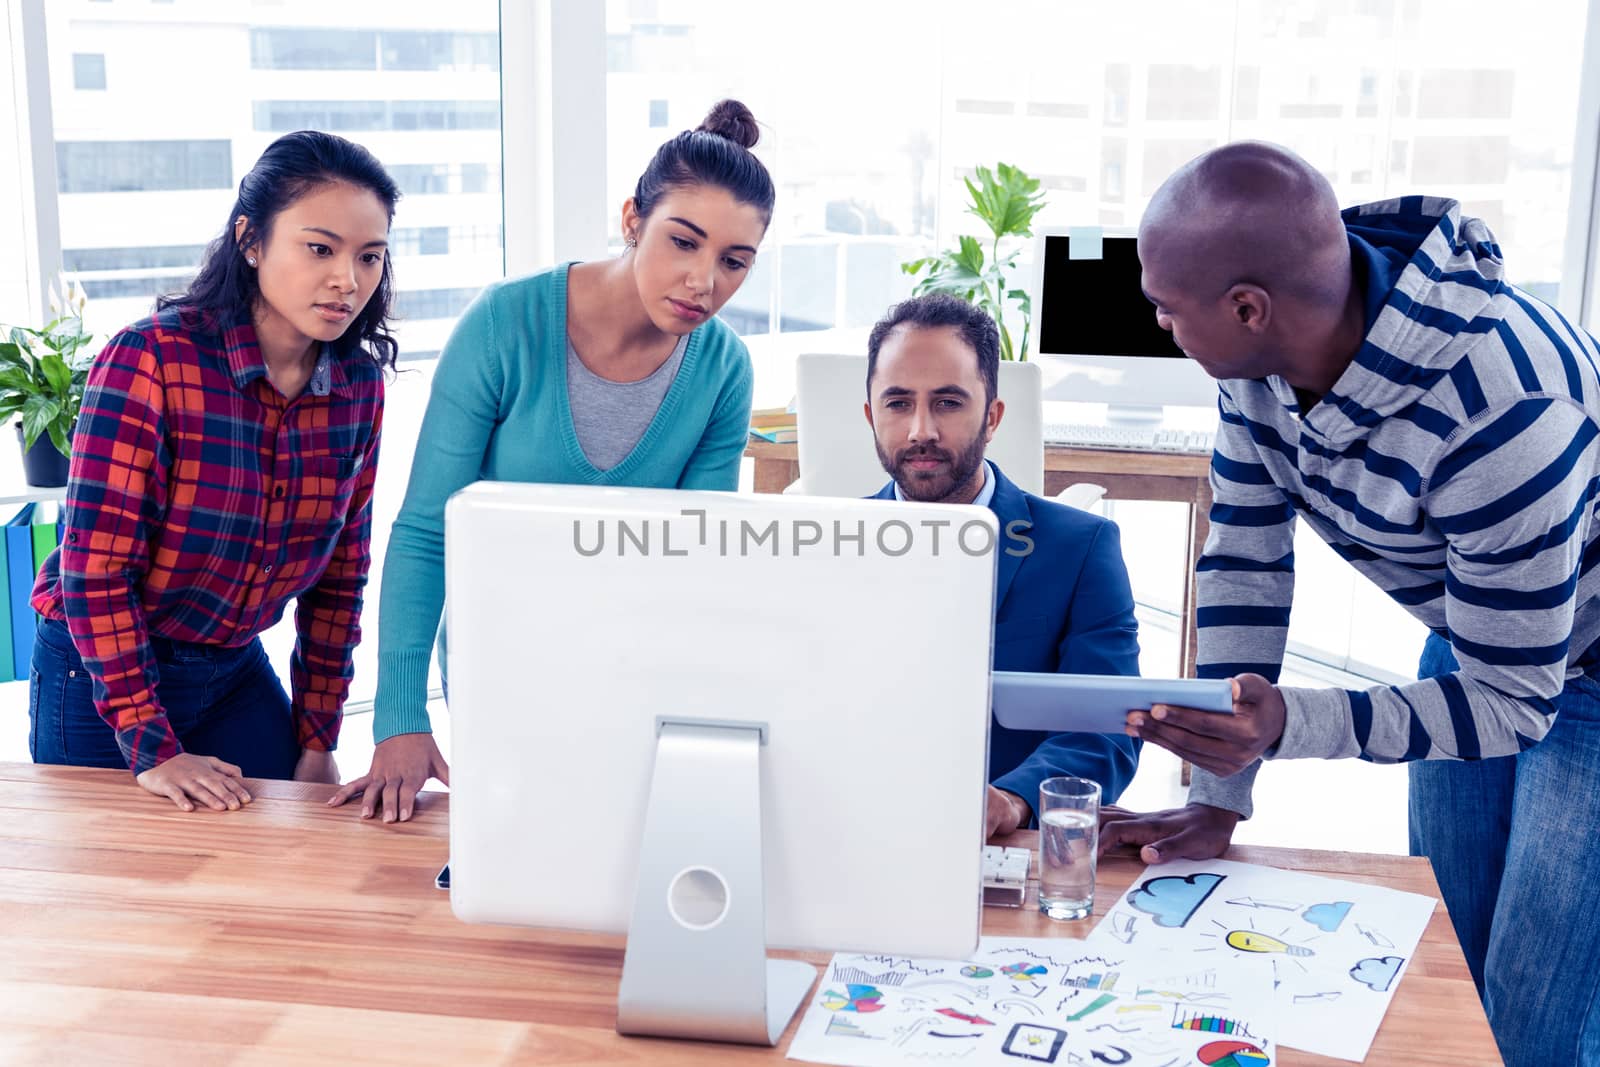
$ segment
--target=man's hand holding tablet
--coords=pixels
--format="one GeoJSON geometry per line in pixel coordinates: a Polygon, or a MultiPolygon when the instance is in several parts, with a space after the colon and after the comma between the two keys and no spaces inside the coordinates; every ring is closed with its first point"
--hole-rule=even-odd
{"type": "MultiPolygon", "coordinates": [[[[1278,688],[1259,675],[1243,674],[1231,679],[1233,714],[1224,715],[1168,704],[1128,712],[1126,733],[1162,746],[1190,762],[1222,777],[1237,773],[1281,740],[1285,722],[1285,706],[1278,688]]],[[[1240,816],[1236,812],[1193,802],[1182,808],[1141,814],[1114,808],[1103,810],[1099,844],[1100,853],[1124,845],[1139,845],[1141,858],[1151,864],[1177,859],[1212,859],[1226,851],[1240,816]]]]}
{"type": "Polygon", "coordinates": [[[1285,722],[1285,705],[1278,688],[1258,674],[1243,674],[1232,679],[1232,714],[1223,714],[1165,703],[1155,704],[1148,710],[1129,710],[1126,720],[1126,734],[1164,747],[1183,759],[1221,777],[1228,777],[1247,767],[1281,739],[1285,722]]]}

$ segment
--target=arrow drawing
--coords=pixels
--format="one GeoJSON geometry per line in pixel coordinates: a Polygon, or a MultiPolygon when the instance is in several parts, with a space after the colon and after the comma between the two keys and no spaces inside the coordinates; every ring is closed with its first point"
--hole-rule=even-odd
{"type": "Polygon", "coordinates": [[[1374,945],[1381,948],[1394,948],[1393,942],[1380,932],[1358,923],[1355,927],[1358,933],[1367,939],[1374,945]]]}
{"type": "Polygon", "coordinates": [[[1268,900],[1258,900],[1249,896],[1241,898],[1229,900],[1225,902],[1234,905],[1256,909],[1265,909],[1292,911],[1299,909],[1299,905],[1291,902],[1268,900]]]}
{"type": "Polygon", "coordinates": [[[1112,913],[1111,917],[1109,933],[1116,939],[1126,944],[1130,944],[1136,935],[1135,927],[1137,922],[1137,917],[1121,911],[1112,913]]]}
{"type": "Polygon", "coordinates": [[[905,1026],[897,1028],[895,1032],[899,1035],[894,1043],[898,1045],[903,1045],[919,1032],[942,1021],[936,1018],[925,1017],[905,1026]]]}

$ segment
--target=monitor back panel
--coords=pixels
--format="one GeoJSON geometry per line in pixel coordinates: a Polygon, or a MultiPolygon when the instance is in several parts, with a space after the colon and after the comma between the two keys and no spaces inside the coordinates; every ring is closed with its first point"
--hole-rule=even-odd
{"type": "Polygon", "coordinates": [[[987,752],[994,574],[994,518],[986,509],[840,499],[480,483],[453,497],[447,512],[447,604],[452,758],[451,848],[454,910],[467,919],[620,932],[628,927],[659,714],[766,724],[769,734],[760,756],[768,941],[778,946],[962,957],[976,944],[987,752]]]}

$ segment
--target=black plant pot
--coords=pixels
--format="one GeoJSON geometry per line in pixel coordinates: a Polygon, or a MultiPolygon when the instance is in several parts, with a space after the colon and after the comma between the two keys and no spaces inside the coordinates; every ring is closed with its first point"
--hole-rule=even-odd
{"type": "MultiPolygon", "coordinates": [[[[28,485],[35,487],[65,487],[68,481],[69,461],[56,448],[48,434],[42,432],[31,449],[23,449],[23,460],[25,479],[28,485]]],[[[20,447],[25,440],[22,424],[18,423],[15,427],[20,447]]]]}

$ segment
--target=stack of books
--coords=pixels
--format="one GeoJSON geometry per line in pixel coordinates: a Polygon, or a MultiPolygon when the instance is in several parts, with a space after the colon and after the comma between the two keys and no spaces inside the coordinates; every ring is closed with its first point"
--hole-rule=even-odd
{"type": "Polygon", "coordinates": [[[754,409],[751,414],[750,437],[774,443],[792,443],[797,440],[796,427],[796,418],[793,402],[786,407],[754,409]]]}
{"type": "Polygon", "coordinates": [[[4,610],[0,610],[0,681],[27,680],[29,676],[37,618],[30,603],[35,578],[45,559],[60,541],[59,504],[53,501],[27,504],[4,524],[0,544],[0,571],[9,595],[4,610]]]}

